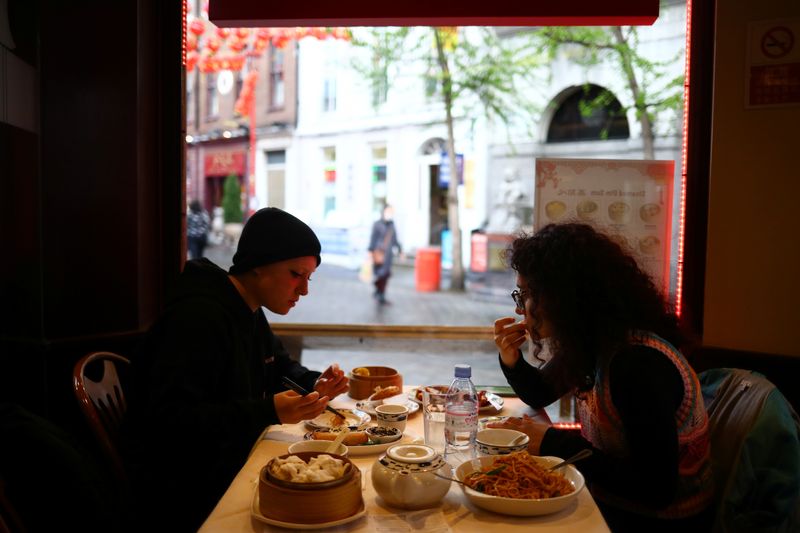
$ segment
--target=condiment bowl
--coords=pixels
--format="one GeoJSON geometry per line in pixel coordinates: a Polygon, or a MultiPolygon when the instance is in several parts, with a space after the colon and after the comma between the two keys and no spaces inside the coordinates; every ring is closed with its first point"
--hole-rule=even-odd
{"type": "Polygon", "coordinates": [[[476,446],[479,453],[485,455],[503,455],[526,449],[529,442],[529,437],[525,433],[511,429],[499,428],[489,428],[478,431],[476,438],[476,446]]]}
{"type": "Polygon", "coordinates": [[[296,455],[301,452],[315,452],[340,455],[340,456],[347,457],[350,449],[345,445],[340,443],[333,452],[328,451],[328,447],[332,444],[332,441],[322,440],[303,440],[291,444],[288,448],[289,455],[290,454],[296,455]]]}

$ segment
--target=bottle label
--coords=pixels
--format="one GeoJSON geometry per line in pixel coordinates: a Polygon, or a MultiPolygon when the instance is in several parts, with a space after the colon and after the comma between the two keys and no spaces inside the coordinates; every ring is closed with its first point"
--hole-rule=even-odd
{"type": "Polygon", "coordinates": [[[445,423],[446,430],[456,432],[471,431],[477,427],[478,417],[476,412],[469,412],[447,411],[445,423]]]}

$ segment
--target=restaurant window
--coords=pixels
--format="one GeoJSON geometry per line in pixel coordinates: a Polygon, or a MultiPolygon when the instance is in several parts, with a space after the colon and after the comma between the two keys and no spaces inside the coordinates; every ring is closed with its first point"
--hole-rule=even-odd
{"type": "MultiPolygon", "coordinates": [[[[456,170],[440,156],[448,136],[442,97],[441,78],[427,27],[412,28],[418,46],[403,51],[401,61],[388,65],[374,63],[392,75],[392,98],[374,107],[385,96],[351,68],[354,55],[369,64],[373,57],[349,42],[305,37],[298,47],[303,54],[296,66],[297,83],[285,84],[296,91],[298,114],[296,128],[289,130],[283,164],[278,164],[274,153],[268,150],[266,170],[256,166],[257,190],[267,189],[270,204],[278,173],[283,175],[285,208],[309,223],[323,242],[323,261],[311,284],[309,296],[286,316],[269,316],[270,323],[488,327],[497,317],[514,315],[514,306],[509,295],[516,282],[500,255],[517,231],[530,231],[535,192],[535,168],[537,157],[645,159],[632,98],[619,70],[602,61],[590,66],[575,60],[587,57],[568,50],[544,61],[534,79],[518,80],[513,89],[532,97],[531,114],[509,113],[510,124],[504,124],[498,114],[486,119],[479,94],[459,101],[454,126],[456,170]],[[379,309],[371,296],[372,286],[356,276],[366,251],[371,228],[384,201],[395,207],[395,225],[405,258],[394,265],[386,296],[394,305],[379,309]],[[445,231],[460,231],[466,281],[464,290],[451,290],[452,269],[440,262],[436,291],[417,290],[417,259],[441,243],[445,231]],[[458,179],[459,228],[449,228],[446,176],[458,179]],[[344,231],[342,253],[332,253],[321,235],[344,231]],[[515,211],[495,216],[510,190],[515,211]],[[518,214],[521,223],[507,228],[502,222],[518,214]],[[422,148],[429,139],[437,139],[437,149],[429,152],[422,148]],[[392,180],[388,180],[389,159],[391,155],[392,180]]],[[[685,2],[664,2],[655,25],[637,29],[642,54],[653,54],[652,60],[664,60],[662,50],[680,51],[685,43],[685,2]]],[[[680,199],[681,132],[666,114],[658,117],[657,158],[675,160],[676,172],[673,198],[680,199]]],[[[503,383],[495,358],[486,359],[483,346],[479,357],[474,347],[453,348],[454,356],[474,363],[475,383],[503,383]]],[[[349,367],[355,363],[374,364],[389,357],[398,365],[408,354],[376,346],[375,353],[363,357],[341,349],[349,367]]],[[[665,81],[683,73],[681,57],[663,69],[665,81]]],[[[259,142],[272,142],[270,124],[258,124],[259,142]]],[[[334,359],[340,355],[320,348],[302,356],[334,359]]],[[[500,36],[522,42],[531,27],[500,36]]],[[[479,32],[493,28],[458,28],[479,38],[479,32]]],[[[425,350],[418,348],[410,359],[425,359],[425,350]]],[[[676,203],[670,214],[677,222],[680,211],[676,203]]],[[[449,382],[449,372],[435,380],[449,382]]],[[[676,246],[670,259],[677,260],[676,246]]]]}
{"type": "Polygon", "coordinates": [[[332,75],[328,75],[323,81],[323,93],[322,110],[325,112],[332,112],[336,110],[337,102],[337,91],[336,78],[332,75]]]}
{"type": "Polygon", "coordinates": [[[206,121],[209,122],[217,120],[219,113],[219,95],[217,89],[217,75],[213,73],[205,74],[206,82],[206,108],[205,106],[206,121]]]}
{"type": "Polygon", "coordinates": [[[283,49],[270,45],[269,50],[269,68],[270,76],[269,80],[270,102],[269,110],[276,110],[283,109],[285,102],[285,52],[283,49]]]}

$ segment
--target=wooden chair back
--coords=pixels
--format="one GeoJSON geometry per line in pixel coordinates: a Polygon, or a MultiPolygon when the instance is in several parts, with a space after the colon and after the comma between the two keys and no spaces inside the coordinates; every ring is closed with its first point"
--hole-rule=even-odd
{"type": "Polygon", "coordinates": [[[127,369],[131,361],[121,355],[111,352],[100,351],[87,354],[76,363],[73,372],[73,383],[74,391],[80,407],[100,447],[111,464],[114,474],[121,483],[127,484],[127,477],[119,449],[119,435],[121,425],[127,411],[127,405],[118,370],[127,369]],[[98,369],[102,370],[102,374],[97,374],[98,369]]]}

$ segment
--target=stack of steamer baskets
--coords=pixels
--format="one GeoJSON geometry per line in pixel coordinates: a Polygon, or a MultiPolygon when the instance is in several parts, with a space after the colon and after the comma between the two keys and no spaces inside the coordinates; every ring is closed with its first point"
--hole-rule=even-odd
{"type": "MultiPolygon", "coordinates": [[[[341,460],[347,465],[343,477],[331,481],[306,483],[293,482],[280,479],[271,474],[270,468],[274,459],[261,469],[259,480],[259,509],[262,515],[273,520],[289,523],[302,524],[321,524],[343,519],[353,515],[363,508],[361,472],[347,457],[336,454],[327,454],[334,458],[341,460]]],[[[282,455],[279,459],[284,459],[293,454],[306,462],[323,452],[297,452],[299,453],[282,455]]]]}
{"type": "Polygon", "coordinates": [[[372,395],[377,387],[384,388],[391,386],[398,386],[402,391],[403,383],[402,376],[393,368],[382,366],[367,366],[363,367],[359,367],[350,372],[349,379],[349,396],[354,399],[359,400],[365,399],[372,395]]]}

